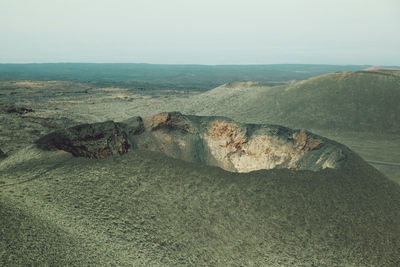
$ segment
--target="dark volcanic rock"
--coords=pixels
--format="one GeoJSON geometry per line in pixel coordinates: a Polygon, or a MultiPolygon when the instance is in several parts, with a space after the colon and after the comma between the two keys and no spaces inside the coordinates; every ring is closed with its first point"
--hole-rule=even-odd
{"type": "Polygon", "coordinates": [[[29,108],[16,106],[12,105],[9,106],[5,105],[0,105],[0,110],[1,110],[8,113],[24,114],[32,112],[34,112],[34,110],[29,108]]]}
{"type": "Polygon", "coordinates": [[[107,122],[88,124],[84,124],[72,127],[67,129],[54,132],[43,137],[36,141],[38,147],[45,150],[63,150],[69,152],[77,157],[98,158],[104,158],[113,155],[121,155],[128,152],[130,145],[126,134],[117,124],[112,121],[107,121],[107,122]]]}
{"type": "Polygon", "coordinates": [[[0,160],[6,158],[7,156],[0,148],[0,160]]]}

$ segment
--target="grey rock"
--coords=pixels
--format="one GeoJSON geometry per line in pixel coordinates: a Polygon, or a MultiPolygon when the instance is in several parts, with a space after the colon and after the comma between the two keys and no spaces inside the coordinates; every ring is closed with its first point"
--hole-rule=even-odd
{"type": "Polygon", "coordinates": [[[112,121],[99,123],[78,125],[70,128],[54,132],[40,138],[36,143],[38,147],[44,150],[63,150],[69,152],[76,157],[99,158],[105,158],[114,155],[121,155],[127,153],[130,147],[127,135],[117,124],[112,121]]]}
{"type": "Polygon", "coordinates": [[[144,127],[143,119],[141,117],[137,116],[138,117],[133,117],[117,124],[124,129],[128,135],[134,135],[142,133],[145,130],[144,127]]]}

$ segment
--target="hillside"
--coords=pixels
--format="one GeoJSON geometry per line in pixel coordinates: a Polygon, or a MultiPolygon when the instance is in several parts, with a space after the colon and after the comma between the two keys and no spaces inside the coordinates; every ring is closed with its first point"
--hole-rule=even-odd
{"type": "Polygon", "coordinates": [[[349,155],[343,168],[318,171],[266,170],[248,173],[231,173],[218,168],[194,164],[168,158],[158,153],[136,150],[123,155],[97,159],[76,157],[61,151],[46,152],[30,146],[14,154],[0,162],[0,265],[7,266],[27,264],[60,266],[107,265],[131,266],[146,265],[182,266],[221,265],[227,266],[254,265],[281,266],[295,265],[314,266],[395,266],[400,264],[398,254],[400,247],[400,211],[394,208],[400,206],[400,186],[390,181],[354,154],[349,155]]]}
{"type": "MultiPolygon", "coordinates": [[[[5,98],[1,99],[0,120],[6,127],[0,128],[1,149],[4,153],[0,162],[0,265],[101,266],[113,265],[124,266],[249,266],[256,265],[279,266],[400,266],[398,255],[400,248],[400,211],[394,208],[400,206],[400,186],[391,181],[345,146],[303,130],[292,130],[270,123],[292,124],[304,128],[308,125],[330,132],[352,133],[345,143],[365,153],[367,159],[397,162],[400,142],[386,138],[396,127],[398,121],[387,122],[372,111],[384,106],[397,112],[398,73],[391,71],[364,71],[352,73],[335,73],[284,86],[270,87],[254,82],[229,83],[204,93],[144,92],[116,87],[93,87],[85,83],[63,82],[6,81],[1,83],[0,89],[5,98]],[[227,118],[204,118],[176,113],[155,113],[175,110],[196,114],[223,115],[242,122],[238,124],[227,118]],[[357,103],[373,124],[362,124],[366,119],[358,116],[351,102],[357,103]],[[354,135],[355,130],[358,134],[371,133],[370,139],[354,135]],[[353,127],[348,121],[359,122],[360,128],[353,127]],[[348,110],[340,118],[336,110],[348,110]],[[332,92],[340,89],[342,93],[332,97],[332,92]],[[330,128],[330,121],[336,121],[335,128],[330,128]],[[261,122],[267,125],[255,125],[250,122],[261,122]],[[359,84],[366,86],[358,91],[359,84]]],[[[400,181],[397,166],[387,166],[395,181],[400,181]]]]}
{"type": "Polygon", "coordinates": [[[400,97],[400,71],[390,70],[343,72],[322,75],[298,82],[294,82],[284,86],[272,87],[266,87],[252,83],[237,83],[224,85],[196,97],[188,106],[192,107],[191,112],[203,115],[225,115],[241,121],[263,123],[273,123],[296,128],[319,129],[341,131],[371,131],[377,133],[397,133],[400,129],[400,107],[399,103],[400,97]]]}
{"type": "Polygon", "coordinates": [[[91,84],[74,82],[53,81],[49,82],[31,81],[0,81],[1,94],[5,96],[0,101],[5,110],[15,107],[24,107],[36,111],[23,114],[9,113],[0,109],[0,122],[8,126],[0,128],[0,149],[7,154],[11,154],[36,140],[40,136],[59,128],[68,127],[79,123],[103,121],[107,120],[122,121],[134,116],[146,117],[165,111],[180,111],[186,114],[225,116],[244,123],[278,124],[294,128],[303,128],[345,144],[355,151],[390,178],[400,183],[400,138],[398,134],[399,124],[399,71],[389,70],[367,71],[327,74],[285,86],[267,87],[259,82],[231,82],[204,93],[173,90],[155,90],[145,91],[116,87],[96,87],[91,84]]]}

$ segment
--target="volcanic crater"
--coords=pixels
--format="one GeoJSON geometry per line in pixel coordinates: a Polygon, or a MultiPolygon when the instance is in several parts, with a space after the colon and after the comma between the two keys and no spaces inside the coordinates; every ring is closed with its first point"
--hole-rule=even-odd
{"type": "Polygon", "coordinates": [[[212,117],[188,115],[184,115],[178,112],[165,112],[145,118],[136,117],[120,122],[109,121],[98,123],[80,125],[51,133],[35,141],[38,147],[45,150],[64,150],[77,157],[98,158],[103,158],[114,155],[122,155],[134,149],[154,151],[159,152],[173,158],[212,166],[216,166],[231,172],[248,172],[263,169],[276,169],[287,168],[293,170],[309,170],[316,171],[328,168],[340,168],[346,158],[347,154],[352,153],[347,147],[323,137],[315,135],[305,130],[295,130],[275,125],[247,124],[239,123],[224,117],[212,117]]]}

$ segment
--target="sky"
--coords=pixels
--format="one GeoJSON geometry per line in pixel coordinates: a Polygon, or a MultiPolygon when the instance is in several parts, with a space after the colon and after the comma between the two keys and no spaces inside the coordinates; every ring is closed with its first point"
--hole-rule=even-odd
{"type": "Polygon", "coordinates": [[[400,65],[400,0],[185,0],[4,0],[0,0],[0,63],[57,62],[119,62],[177,64],[299,64],[335,64],[400,65]]]}

